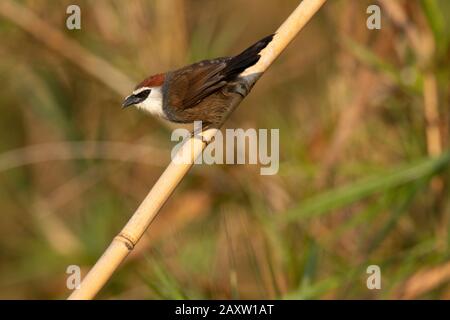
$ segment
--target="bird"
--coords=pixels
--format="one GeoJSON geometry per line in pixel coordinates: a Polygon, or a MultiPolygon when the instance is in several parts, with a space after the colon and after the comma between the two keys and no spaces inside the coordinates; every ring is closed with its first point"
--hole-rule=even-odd
{"type": "Polygon", "coordinates": [[[200,61],[176,70],[156,74],[146,78],[138,84],[130,95],[126,97],[122,104],[123,108],[134,106],[173,123],[186,124],[201,121],[204,128],[220,125],[224,116],[230,108],[234,93],[239,93],[236,86],[245,70],[258,62],[260,58],[260,52],[272,41],[274,33],[258,41],[236,56],[224,57],[200,61]]]}

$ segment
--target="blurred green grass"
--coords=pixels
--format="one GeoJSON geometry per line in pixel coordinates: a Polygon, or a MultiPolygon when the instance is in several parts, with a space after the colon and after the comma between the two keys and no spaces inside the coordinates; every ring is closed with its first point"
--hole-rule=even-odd
{"type": "MultiPolygon", "coordinates": [[[[383,10],[382,30],[370,31],[365,28],[367,1],[331,0],[272,66],[228,122],[227,127],[280,128],[280,171],[275,177],[260,176],[254,166],[197,166],[190,172],[133,253],[100,294],[99,298],[140,298],[163,299],[205,298],[380,299],[409,298],[450,299],[450,279],[441,275],[447,268],[450,218],[448,133],[450,120],[449,78],[450,2],[441,0],[417,0],[399,3],[418,32],[431,37],[435,49],[423,66],[403,30],[394,24],[383,10]],[[424,114],[424,73],[436,77],[443,153],[432,158],[427,151],[427,124],[424,114]],[[374,263],[382,267],[382,291],[366,289],[366,267],[374,263]],[[439,281],[429,286],[431,276],[436,275],[439,281]]],[[[142,162],[85,158],[63,161],[38,162],[0,172],[0,298],[65,298],[70,292],[65,286],[67,265],[81,265],[84,274],[94,263],[160,175],[162,167],[142,162]]],[[[72,1],[18,1],[72,41],[74,41],[136,82],[145,76],[201,59],[234,54],[259,38],[274,31],[298,2],[289,0],[270,3],[231,1],[77,1],[82,10],[82,31],[65,30],[65,9],[72,1]]],[[[97,140],[147,144],[169,155],[171,145],[167,127],[137,110],[121,111],[121,97],[110,87],[86,74],[78,64],[71,63],[0,14],[0,77],[3,85],[0,90],[0,164],[6,152],[41,143],[97,140]]]]}

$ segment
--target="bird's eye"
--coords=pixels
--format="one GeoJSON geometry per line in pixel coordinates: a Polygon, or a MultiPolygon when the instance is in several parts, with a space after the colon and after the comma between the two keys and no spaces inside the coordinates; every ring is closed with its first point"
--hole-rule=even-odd
{"type": "Polygon", "coordinates": [[[151,89],[147,89],[142,91],[137,94],[134,95],[141,100],[145,100],[147,98],[151,91],[151,89]]]}

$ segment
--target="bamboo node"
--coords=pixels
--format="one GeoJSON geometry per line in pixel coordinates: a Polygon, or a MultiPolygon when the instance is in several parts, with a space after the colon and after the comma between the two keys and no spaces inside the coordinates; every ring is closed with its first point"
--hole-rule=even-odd
{"type": "Polygon", "coordinates": [[[136,244],[136,241],[133,240],[132,237],[126,234],[122,233],[121,233],[115,237],[115,240],[117,240],[124,243],[128,250],[131,251],[133,250],[136,244]]]}

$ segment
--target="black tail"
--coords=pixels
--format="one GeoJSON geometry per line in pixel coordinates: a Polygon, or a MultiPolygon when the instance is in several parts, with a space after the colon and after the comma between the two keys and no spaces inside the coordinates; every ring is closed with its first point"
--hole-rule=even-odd
{"type": "Polygon", "coordinates": [[[259,54],[272,40],[275,34],[272,34],[260,40],[245,50],[241,53],[231,58],[226,67],[223,71],[227,76],[228,79],[232,79],[241,73],[246,69],[252,66],[257,63],[260,58],[259,54]]]}

